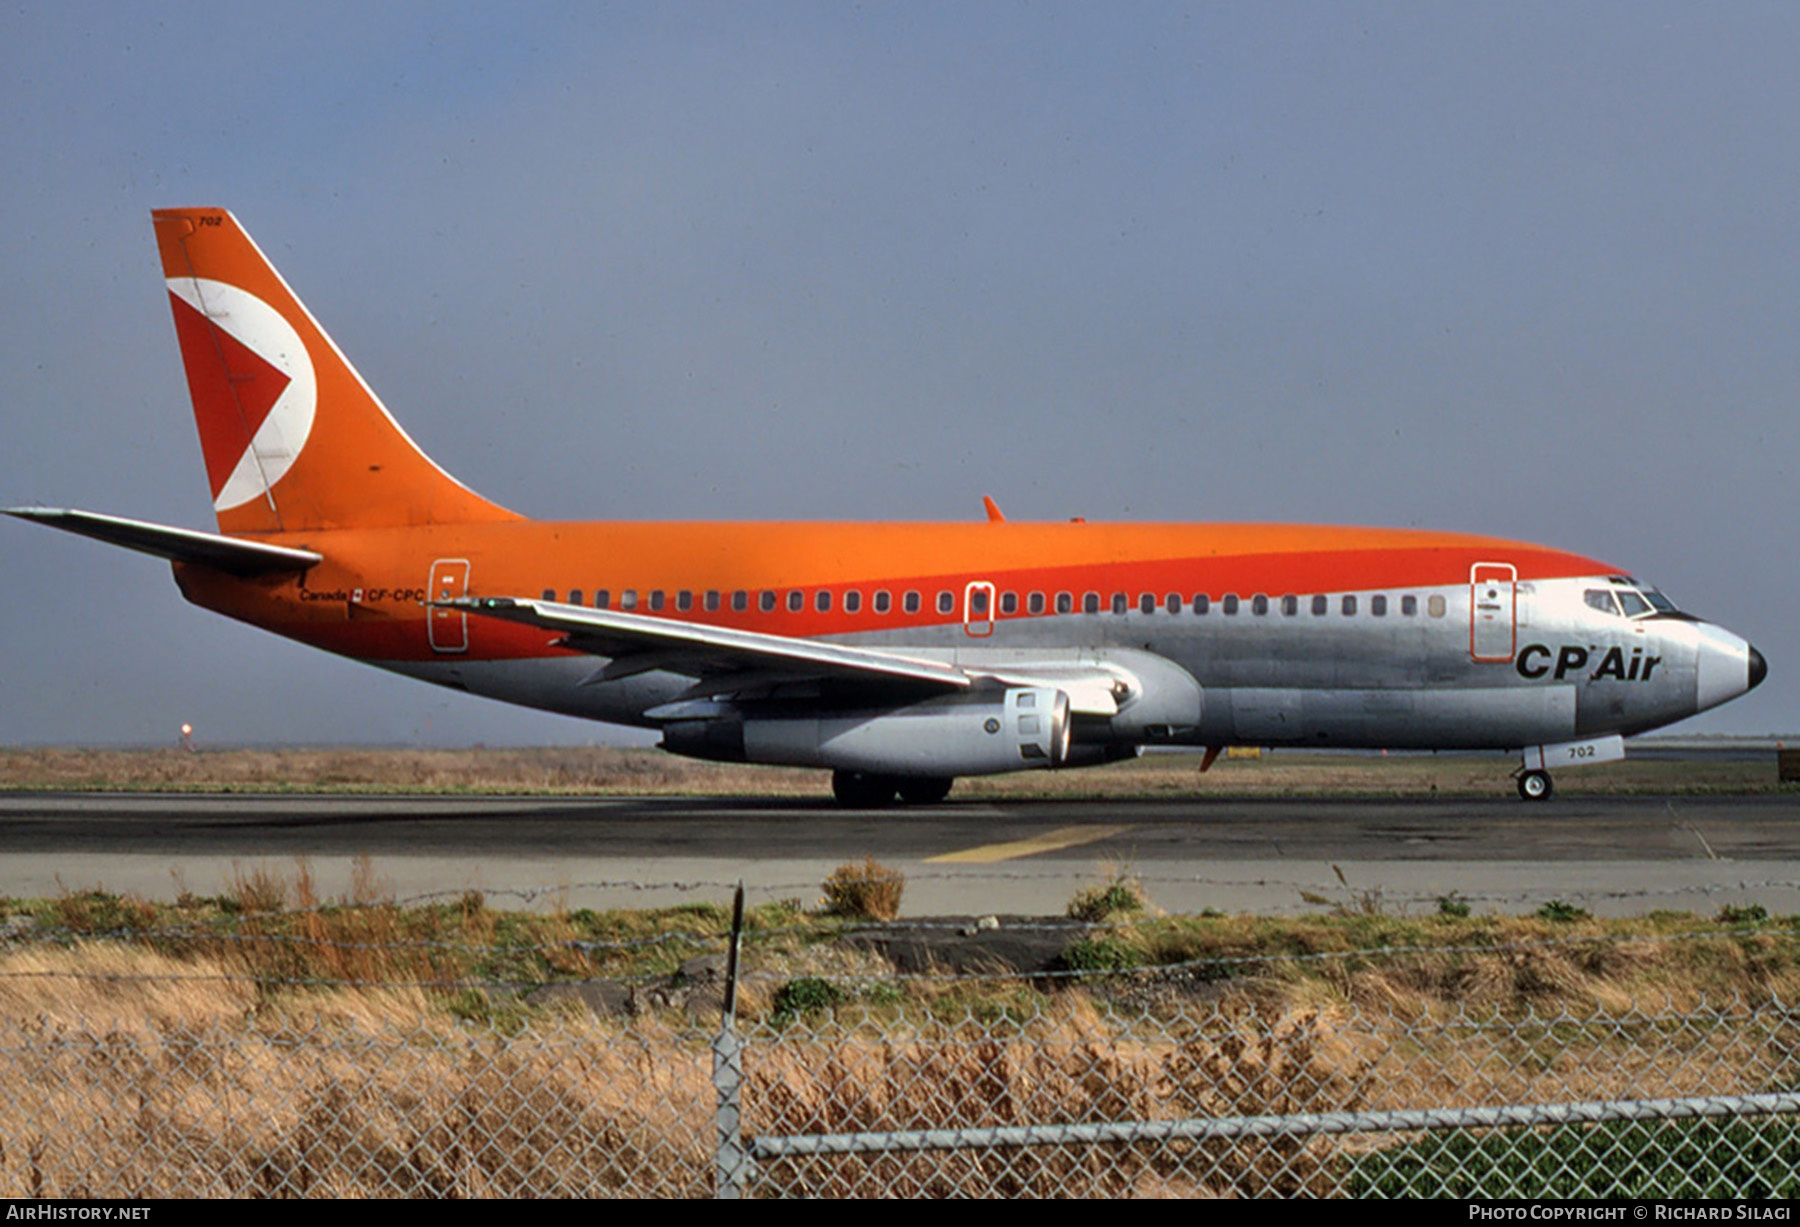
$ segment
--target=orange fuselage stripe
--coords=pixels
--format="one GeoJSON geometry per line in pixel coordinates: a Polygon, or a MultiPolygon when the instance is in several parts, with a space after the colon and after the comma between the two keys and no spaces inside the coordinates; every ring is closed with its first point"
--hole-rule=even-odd
{"type": "MultiPolygon", "coordinates": [[[[1265,525],[717,523],[516,522],[267,535],[257,539],[318,550],[327,560],[305,576],[244,581],[183,567],[183,589],[198,603],[330,650],[369,660],[431,659],[422,601],[434,559],[463,559],[469,563],[469,595],[529,597],[609,590],[613,609],[626,588],[638,593],[636,612],[800,637],[954,625],[962,621],[964,586],[980,580],[1019,594],[1022,618],[1028,592],[1043,592],[1054,615],[1056,593],[1072,593],[1079,613],[1083,595],[1124,593],[1134,605],[1141,593],[1240,597],[1437,588],[1468,583],[1475,562],[1510,563],[1522,581],[1617,572],[1591,558],[1503,539],[1411,530],[1265,525]],[[876,615],[871,600],[879,589],[891,593],[891,611],[876,615]],[[768,589],[780,594],[774,612],[762,611],[756,595],[768,589]],[[906,614],[901,601],[909,590],[922,594],[918,613],[906,614]],[[733,611],[730,597],[739,589],[751,594],[748,611],[733,611]],[[953,613],[939,613],[936,599],[943,590],[954,593],[953,613]],[[790,613],[786,595],[795,589],[806,593],[801,611],[790,613]],[[843,594],[860,592],[861,610],[845,612],[843,594]],[[719,611],[702,608],[708,590],[722,593],[719,611]],[[832,593],[828,613],[816,608],[819,591],[832,593]],[[681,591],[693,594],[689,610],[676,608],[681,591]],[[665,594],[660,612],[648,604],[655,591],[665,594]]],[[[530,628],[484,623],[470,643],[469,659],[501,659],[552,654],[551,635],[530,628]]]]}

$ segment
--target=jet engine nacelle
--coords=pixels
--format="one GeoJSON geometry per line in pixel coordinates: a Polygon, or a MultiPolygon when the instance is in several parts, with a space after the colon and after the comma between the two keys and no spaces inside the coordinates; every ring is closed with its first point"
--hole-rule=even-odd
{"type": "Polygon", "coordinates": [[[704,719],[674,720],[664,726],[663,749],[703,759],[824,768],[882,776],[941,777],[980,775],[1059,766],[1068,760],[1070,744],[1069,699],[1055,688],[1016,687],[999,691],[945,697],[898,708],[788,715],[777,710],[735,712],[704,719]]]}

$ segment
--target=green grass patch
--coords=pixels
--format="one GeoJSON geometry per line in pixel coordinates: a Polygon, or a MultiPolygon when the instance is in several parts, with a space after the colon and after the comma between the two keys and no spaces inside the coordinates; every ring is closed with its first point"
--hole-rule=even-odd
{"type": "Polygon", "coordinates": [[[1532,1129],[1437,1134],[1359,1157],[1351,1163],[1347,1189],[1351,1197],[1723,1199],[1794,1198],[1800,1189],[1800,1122],[1787,1117],[1760,1120],[1620,1122],[1532,1129]]]}

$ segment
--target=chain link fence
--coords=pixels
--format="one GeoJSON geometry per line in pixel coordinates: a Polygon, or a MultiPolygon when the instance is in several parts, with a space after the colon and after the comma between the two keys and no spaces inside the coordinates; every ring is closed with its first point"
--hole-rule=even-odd
{"type": "Polygon", "coordinates": [[[462,924],[420,937],[380,908],[239,914],[215,926],[165,923],[147,908],[69,898],[64,917],[123,926],[100,932],[9,920],[0,937],[0,1197],[1408,1196],[1787,1197],[1800,1191],[1800,1012],[1785,995],[1800,978],[1800,934],[1766,919],[1722,932],[1575,932],[1523,940],[1278,951],[1120,969],[1070,965],[1075,950],[1104,951],[1108,928],[1070,921],[1008,922],[1012,939],[1064,951],[1060,963],[1026,972],[936,964],[947,941],[899,956],[934,925],[866,927],[828,935],[829,956],[766,914],[739,963],[742,905],[727,937],[698,926],[596,938],[522,936],[474,897],[422,905],[462,924]],[[1678,971],[1732,961],[1737,992],[1678,971]],[[651,952],[676,972],[623,971],[651,952]]]}

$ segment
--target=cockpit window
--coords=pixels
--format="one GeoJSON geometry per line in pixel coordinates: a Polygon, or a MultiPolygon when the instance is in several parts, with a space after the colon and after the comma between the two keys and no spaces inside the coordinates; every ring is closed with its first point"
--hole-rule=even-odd
{"type": "MultiPolygon", "coordinates": [[[[1676,606],[1668,598],[1653,587],[1629,576],[1610,576],[1608,581],[1625,589],[1636,589],[1635,595],[1641,596],[1655,612],[1666,614],[1678,613],[1676,606]]],[[[1627,616],[1644,616],[1641,614],[1631,612],[1633,606],[1627,602],[1627,616]]],[[[1621,591],[1621,600],[1626,595],[1621,591]]]]}
{"type": "Polygon", "coordinates": [[[1602,589],[1587,589],[1584,594],[1585,601],[1588,606],[1601,612],[1617,616],[1619,612],[1618,607],[1610,591],[1602,589]]]}
{"type": "Polygon", "coordinates": [[[1613,576],[1608,578],[1611,589],[1589,589],[1584,592],[1585,603],[1599,611],[1619,613],[1630,620],[1659,614],[1676,614],[1676,606],[1655,589],[1629,577],[1613,576]]]}

